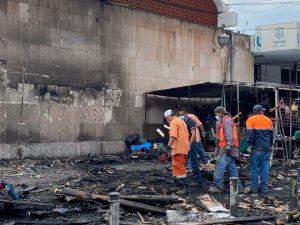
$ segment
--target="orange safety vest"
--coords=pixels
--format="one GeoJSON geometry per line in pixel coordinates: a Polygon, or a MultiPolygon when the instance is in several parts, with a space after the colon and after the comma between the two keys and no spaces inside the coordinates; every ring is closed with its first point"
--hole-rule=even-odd
{"type": "Polygon", "coordinates": [[[219,143],[219,147],[222,148],[226,147],[226,140],[224,132],[224,122],[226,119],[230,119],[232,123],[234,136],[234,147],[239,147],[239,143],[238,130],[236,126],[232,120],[230,116],[226,116],[221,122],[218,132],[219,143]]]}

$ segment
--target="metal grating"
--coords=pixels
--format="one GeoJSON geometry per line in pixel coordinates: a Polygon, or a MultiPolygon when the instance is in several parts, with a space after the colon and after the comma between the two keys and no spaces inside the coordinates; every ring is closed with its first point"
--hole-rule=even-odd
{"type": "Polygon", "coordinates": [[[281,113],[282,122],[284,127],[289,128],[290,126],[291,125],[293,129],[299,130],[300,128],[300,118],[299,99],[292,99],[292,103],[293,103],[291,110],[289,106],[290,100],[290,98],[286,98],[284,97],[279,99],[282,101],[280,108],[279,113],[281,113]],[[290,119],[290,115],[292,112],[292,116],[290,119]],[[293,120],[290,120],[291,119],[293,120]]]}
{"type": "Polygon", "coordinates": [[[176,18],[187,21],[203,25],[212,26],[217,26],[217,16],[218,12],[216,6],[212,0],[106,0],[106,2],[116,3],[117,4],[128,5],[128,7],[141,10],[148,12],[170,17],[176,18]]]}

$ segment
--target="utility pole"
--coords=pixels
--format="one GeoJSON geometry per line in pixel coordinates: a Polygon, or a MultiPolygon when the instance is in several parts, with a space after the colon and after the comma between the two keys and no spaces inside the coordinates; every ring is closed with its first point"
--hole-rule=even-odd
{"type": "Polygon", "coordinates": [[[25,67],[22,67],[22,85],[21,100],[21,104],[20,121],[19,125],[18,140],[17,157],[17,159],[23,158],[22,157],[21,140],[23,124],[23,115],[24,99],[24,91],[25,75],[26,71],[25,67]]]}
{"type": "Polygon", "coordinates": [[[234,65],[234,36],[233,31],[230,31],[230,36],[229,43],[228,47],[229,45],[229,50],[230,66],[230,82],[233,82],[234,65]]]}

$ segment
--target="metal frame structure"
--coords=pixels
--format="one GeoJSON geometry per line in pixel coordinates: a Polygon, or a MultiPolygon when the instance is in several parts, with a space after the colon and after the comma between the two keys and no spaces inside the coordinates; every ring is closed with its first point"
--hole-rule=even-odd
{"type": "MultiPolygon", "coordinates": [[[[232,81],[233,82],[215,83],[215,84],[219,85],[218,93],[222,93],[219,95],[222,100],[222,104],[225,104],[225,99],[226,93],[225,89],[229,87],[235,87],[230,90],[236,90],[237,100],[237,109],[239,109],[239,100],[241,92],[246,92],[247,88],[266,91],[267,92],[274,92],[275,98],[275,105],[278,105],[280,97],[279,94],[280,91],[286,91],[290,92],[290,97],[292,92],[300,93],[300,86],[296,85],[289,85],[274,83],[263,82],[249,83],[244,82],[232,81]],[[219,89],[222,88],[222,90],[219,89]]],[[[197,98],[197,94],[196,96],[194,92],[193,94],[191,89],[196,90],[201,92],[202,91],[194,87],[197,85],[195,85],[173,88],[165,90],[161,90],[145,93],[145,123],[147,123],[148,98],[148,95],[156,95],[166,97],[177,97],[179,103],[181,98],[188,99],[190,109],[191,98],[197,98]],[[178,89],[178,96],[175,96],[175,94],[178,89]],[[168,91],[173,92],[168,96],[168,91]],[[183,96],[182,93],[187,93],[183,96]]],[[[288,164],[290,164],[291,154],[292,136],[292,132],[290,132],[288,140],[289,140],[289,150],[285,149],[285,159],[288,164]]],[[[280,135],[279,128],[279,113],[277,109],[275,112],[275,136],[277,139],[280,135]]],[[[210,97],[215,99],[215,96],[210,97]]],[[[206,84],[212,84],[211,82],[206,84]]],[[[207,95],[206,98],[210,98],[207,95]]],[[[206,85],[204,84],[198,84],[201,85],[206,85]]],[[[290,104],[291,106],[291,99],[290,104]]],[[[292,120],[289,121],[292,122],[292,120]]]]}

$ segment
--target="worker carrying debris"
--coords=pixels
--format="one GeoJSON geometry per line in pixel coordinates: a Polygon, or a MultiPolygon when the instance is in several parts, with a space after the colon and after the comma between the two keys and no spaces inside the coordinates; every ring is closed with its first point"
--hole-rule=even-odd
{"type": "MultiPolygon", "coordinates": [[[[216,165],[214,173],[214,178],[213,185],[208,189],[212,193],[222,193],[223,191],[224,174],[226,169],[228,172],[230,177],[235,177],[239,178],[236,164],[236,160],[239,156],[239,142],[237,129],[231,117],[229,116],[224,107],[218,106],[215,110],[215,114],[217,118],[220,118],[220,124],[217,128],[217,134],[218,144],[217,149],[215,152],[216,161],[216,165]]],[[[243,189],[241,182],[239,180],[239,190],[243,189]]]]}
{"type": "Polygon", "coordinates": [[[172,172],[175,179],[176,184],[180,186],[184,186],[187,184],[186,179],[187,178],[186,169],[187,156],[190,149],[189,138],[189,134],[187,126],[185,122],[176,116],[173,110],[169,110],[165,111],[164,116],[167,120],[170,125],[169,138],[168,146],[172,149],[172,172]]]}
{"type": "Polygon", "coordinates": [[[253,108],[253,116],[249,117],[246,122],[247,132],[247,138],[249,145],[248,149],[247,149],[250,154],[250,193],[255,195],[259,191],[263,193],[267,193],[267,187],[269,172],[269,160],[270,152],[273,142],[274,135],[272,121],[266,115],[265,117],[263,110],[265,109],[260,105],[255,105],[253,108]],[[261,183],[259,188],[258,180],[260,176],[261,183]]]}
{"type": "Polygon", "coordinates": [[[197,154],[198,155],[199,153],[200,158],[204,163],[206,165],[208,164],[208,160],[205,154],[205,151],[202,144],[201,139],[201,135],[204,139],[205,135],[205,132],[203,126],[201,122],[196,115],[187,113],[187,109],[184,108],[180,110],[179,115],[180,113],[180,118],[185,121],[190,131],[190,144],[191,148],[189,152],[188,157],[187,168],[189,169],[191,168],[194,172],[196,180],[199,184],[202,184],[202,179],[201,172],[199,168],[199,162],[197,154]],[[200,132],[201,130],[201,134],[200,136],[200,132]]]}

